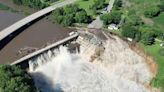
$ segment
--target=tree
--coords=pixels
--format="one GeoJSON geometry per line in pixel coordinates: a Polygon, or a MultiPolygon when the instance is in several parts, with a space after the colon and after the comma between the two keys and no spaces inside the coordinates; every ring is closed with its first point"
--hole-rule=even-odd
{"type": "Polygon", "coordinates": [[[141,18],[134,14],[133,15],[129,15],[129,19],[126,21],[128,22],[132,25],[135,26],[139,26],[144,24],[144,23],[141,18]]]}
{"type": "MultiPolygon", "coordinates": [[[[137,31],[135,27],[129,24],[127,24],[122,27],[122,32],[121,33],[124,37],[128,37],[134,39],[137,33],[137,31]]],[[[137,34],[137,36],[138,36],[138,35],[137,34]]]]}
{"type": "Polygon", "coordinates": [[[7,65],[0,65],[0,81],[1,79],[0,86],[0,92],[37,92],[36,87],[35,89],[34,83],[32,79],[27,73],[26,71],[21,69],[20,67],[7,65]]]}
{"type": "Polygon", "coordinates": [[[154,33],[150,32],[145,32],[147,33],[143,33],[142,37],[142,41],[141,39],[142,43],[144,43],[146,45],[150,45],[154,44],[155,40],[155,36],[154,33]]]}
{"type": "Polygon", "coordinates": [[[91,7],[91,8],[96,10],[101,9],[105,7],[105,0],[94,0],[94,3],[91,7]]]}
{"type": "Polygon", "coordinates": [[[69,5],[63,8],[64,14],[76,14],[74,13],[78,12],[78,10],[80,10],[76,4],[74,5],[69,5]]]}
{"type": "Polygon", "coordinates": [[[77,5],[68,5],[68,6],[61,8],[59,8],[54,11],[53,11],[52,15],[53,19],[53,23],[54,22],[64,25],[62,26],[71,26],[75,23],[86,23],[90,22],[92,18],[91,17],[87,15],[86,11],[84,9],[80,9],[77,5]]]}
{"type": "Polygon", "coordinates": [[[120,9],[120,6],[121,8],[123,3],[122,0],[115,0],[114,5],[115,10],[116,9],[120,9]]]}
{"type": "Polygon", "coordinates": [[[101,16],[100,15],[100,19],[103,21],[104,25],[107,25],[111,23],[112,22],[110,14],[108,13],[109,14],[105,14],[101,16]]]}
{"type": "Polygon", "coordinates": [[[111,13],[105,14],[100,17],[101,20],[103,20],[103,23],[106,25],[108,25],[112,23],[116,24],[120,24],[119,23],[121,19],[121,12],[119,11],[112,11],[111,13]]]}
{"type": "Polygon", "coordinates": [[[64,15],[63,10],[62,8],[59,8],[57,9],[56,10],[52,12],[53,22],[57,22],[57,23],[61,24],[61,23],[63,20],[63,13],[64,15]]]}
{"type": "Polygon", "coordinates": [[[142,36],[141,32],[137,31],[135,34],[135,36],[134,41],[139,42],[140,41],[142,36]]]}
{"type": "Polygon", "coordinates": [[[118,23],[120,22],[122,13],[119,11],[112,11],[111,14],[112,23],[116,24],[120,24],[118,23]]]}
{"type": "Polygon", "coordinates": [[[145,16],[151,18],[152,18],[160,14],[160,8],[156,6],[150,8],[149,9],[148,7],[144,13],[145,16]]]}
{"type": "Polygon", "coordinates": [[[14,3],[18,5],[22,5],[27,6],[31,8],[41,9],[46,7],[49,6],[45,3],[41,3],[43,2],[40,0],[13,0],[14,3]]]}
{"type": "Polygon", "coordinates": [[[89,18],[85,10],[83,10],[81,11],[76,13],[75,18],[76,22],[79,23],[88,23],[89,22],[89,18]]]}
{"type": "Polygon", "coordinates": [[[160,0],[160,4],[157,6],[160,8],[161,12],[164,11],[164,0],[160,0]]]}
{"type": "Polygon", "coordinates": [[[70,15],[65,16],[63,17],[63,21],[60,23],[64,26],[71,26],[74,22],[74,16],[70,14],[70,15]]]}

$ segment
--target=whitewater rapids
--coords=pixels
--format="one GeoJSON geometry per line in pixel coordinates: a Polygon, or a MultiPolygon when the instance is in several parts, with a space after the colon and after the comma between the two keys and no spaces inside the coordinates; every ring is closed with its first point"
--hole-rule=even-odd
{"type": "Polygon", "coordinates": [[[60,52],[57,56],[53,58],[51,62],[48,62],[38,67],[33,71],[30,71],[33,77],[38,88],[43,92],[149,92],[144,86],[136,83],[136,82],[129,80],[125,78],[121,78],[120,76],[114,75],[112,72],[111,75],[108,71],[98,67],[82,58],[77,54],[70,54],[65,47],[61,47],[63,48],[60,48],[60,52]]]}

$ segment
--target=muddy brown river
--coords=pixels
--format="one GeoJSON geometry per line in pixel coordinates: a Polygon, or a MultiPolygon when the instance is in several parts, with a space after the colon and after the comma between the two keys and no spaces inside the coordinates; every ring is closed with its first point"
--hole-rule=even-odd
{"type": "MultiPolygon", "coordinates": [[[[64,28],[56,24],[54,24],[50,22],[45,18],[44,18],[40,20],[26,29],[18,35],[0,50],[0,63],[2,64],[6,63],[10,63],[22,57],[19,52],[21,49],[30,48],[40,48],[42,47],[49,42],[56,41],[60,40],[68,36],[68,33],[72,31],[71,29],[64,28]]],[[[0,9],[0,30],[4,29],[5,28],[19,20],[25,17],[25,15],[18,14],[7,11],[1,11],[0,9]]],[[[9,0],[0,0],[0,2],[3,1],[7,1],[9,0]]],[[[7,4],[6,2],[4,3],[7,4]]],[[[9,4],[10,5],[11,1],[9,4]]]]}

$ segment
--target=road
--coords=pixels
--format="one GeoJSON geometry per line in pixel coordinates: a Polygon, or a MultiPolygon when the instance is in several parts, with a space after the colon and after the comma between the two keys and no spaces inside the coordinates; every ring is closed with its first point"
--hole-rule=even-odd
{"type": "MultiPolygon", "coordinates": [[[[96,20],[92,21],[88,26],[88,28],[90,28],[101,29],[103,26],[103,22],[100,18],[100,16],[98,16],[97,15],[96,20]]],[[[104,12],[108,13],[112,10],[115,0],[110,0],[109,3],[108,7],[107,5],[107,10],[104,12]]]]}
{"type": "Polygon", "coordinates": [[[109,3],[108,7],[107,8],[107,12],[110,12],[112,10],[115,0],[110,0],[109,3]]]}
{"type": "Polygon", "coordinates": [[[65,0],[65,1],[58,3],[54,5],[41,10],[23,19],[17,22],[12,25],[1,31],[0,32],[0,41],[4,39],[4,38],[8,36],[12,33],[16,31],[20,28],[34,20],[52,11],[58,8],[71,4],[75,2],[77,0],[65,0]]]}

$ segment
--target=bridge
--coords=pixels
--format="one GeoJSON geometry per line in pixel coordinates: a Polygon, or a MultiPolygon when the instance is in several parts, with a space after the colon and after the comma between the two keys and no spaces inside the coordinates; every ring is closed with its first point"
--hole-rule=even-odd
{"type": "Polygon", "coordinates": [[[60,47],[58,46],[65,45],[70,44],[70,43],[78,38],[79,34],[80,33],[75,32],[75,33],[71,35],[68,37],[67,37],[64,39],[50,45],[46,47],[36,51],[26,56],[25,56],[18,60],[13,62],[13,63],[10,64],[13,65],[20,65],[24,68],[27,68],[28,66],[28,61],[31,59],[37,58],[37,56],[38,56],[45,53],[46,52],[50,51],[55,48],[60,47]]]}
{"type": "Polygon", "coordinates": [[[64,6],[67,5],[74,3],[76,0],[65,0],[65,1],[58,3],[54,5],[50,6],[35,13],[19,21],[12,25],[1,31],[0,32],[0,41],[4,39],[5,38],[19,29],[29,23],[37,19],[42,16],[47,14],[56,9],[64,6]]]}

